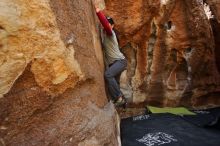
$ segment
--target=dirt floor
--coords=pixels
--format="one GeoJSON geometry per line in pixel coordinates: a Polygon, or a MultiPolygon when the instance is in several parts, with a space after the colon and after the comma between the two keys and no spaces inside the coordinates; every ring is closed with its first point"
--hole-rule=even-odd
{"type": "Polygon", "coordinates": [[[116,108],[119,115],[121,119],[127,118],[133,116],[142,115],[140,114],[145,114],[147,112],[146,108],[116,108]]]}

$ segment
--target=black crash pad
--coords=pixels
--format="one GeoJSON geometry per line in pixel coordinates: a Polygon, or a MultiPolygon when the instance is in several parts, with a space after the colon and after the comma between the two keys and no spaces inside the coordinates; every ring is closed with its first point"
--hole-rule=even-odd
{"type": "Polygon", "coordinates": [[[142,115],[121,120],[121,130],[122,146],[220,146],[220,131],[216,128],[206,128],[196,125],[198,122],[194,125],[195,119],[191,122],[189,118],[184,117],[166,113],[164,114],[154,114],[142,115]]]}

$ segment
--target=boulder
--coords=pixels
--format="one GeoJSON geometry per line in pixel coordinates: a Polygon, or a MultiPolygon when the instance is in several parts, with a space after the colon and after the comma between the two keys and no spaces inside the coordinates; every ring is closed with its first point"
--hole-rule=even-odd
{"type": "Polygon", "coordinates": [[[0,94],[0,145],[44,146],[45,145],[99,146],[106,145],[106,146],[119,145],[118,140],[118,129],[119,120],[113,104],[107,102],[103,74],[104,69],[102,52],[96,16],[91,0],[74,1],[70,0],[2,0],[0,4],[0,94]]]}

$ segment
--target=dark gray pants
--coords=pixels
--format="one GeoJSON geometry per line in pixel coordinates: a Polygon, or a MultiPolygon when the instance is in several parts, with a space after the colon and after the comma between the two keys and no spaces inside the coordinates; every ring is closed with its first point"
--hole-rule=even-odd
{"type": "Polygon", "coordinates": [[[122,91],[121,93],[119,84],[120,80],[120,77],[121,73],[125,70],[127,66],[127,62],[126,59],[122,59],[124,60],[118,60],[114,62],[114,63],[109,66],[109,67],[105,72],[105,78],[107,82],[107,85],[109,93],[113,100],[117,99],[118,97],[122,96],[122,91]]]}

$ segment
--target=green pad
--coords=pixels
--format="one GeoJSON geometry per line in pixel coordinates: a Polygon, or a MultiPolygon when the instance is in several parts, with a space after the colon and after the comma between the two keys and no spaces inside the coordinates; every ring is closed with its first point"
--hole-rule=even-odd
{"type": "Polygon", "coordinates": [[[172,108],[168,107],[160,108],[151,106],[147,106],[148,110],[153,113],[169,113],[177,115],[196,115],[196,114],[183,107],[172,108]]]}

